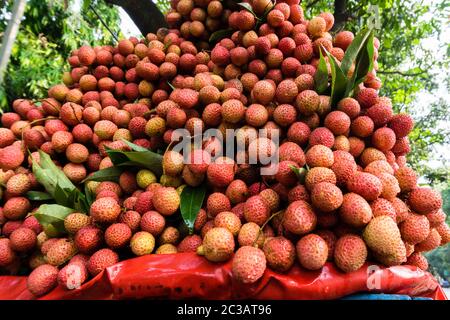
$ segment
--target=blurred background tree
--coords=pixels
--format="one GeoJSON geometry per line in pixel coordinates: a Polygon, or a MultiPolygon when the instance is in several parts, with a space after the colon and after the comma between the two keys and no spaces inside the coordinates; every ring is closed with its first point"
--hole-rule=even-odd
{"type": "MultiPolygon", "coordinates": [[[[26,7],[24,17],[21,23],[18,35],[14,44],[11,57],[5,75],[4,83],[0,88],[0,109],[7,110],[15,98],[25,97],[36,100],[45,96],[48,88],[53,84],[60,82],[63,70],[68,69],[67,58],[72,50],[76,49],[84,44],[99,45],[112,43],[114,39],[89,6],[91,4],[116,36],[121,36],[120,29],[120,19],[117,7],[107,4],[102,1],[95,1],[81,0],[77,1],[59,0],[44,1],[40,0],[28,0],[26,7]]],[[[14,1],[9,0],[1,2],[0,11],[0,41],[8,23],[11,9],[14,1]]]]}

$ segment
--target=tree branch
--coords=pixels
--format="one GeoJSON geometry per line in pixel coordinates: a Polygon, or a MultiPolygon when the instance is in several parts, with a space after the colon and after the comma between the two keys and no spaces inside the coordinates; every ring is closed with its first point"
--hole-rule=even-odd
{"type": "Polygon", "coordinates": [[[418,76],[427,72],[426,70],[423,70],[419,72],[413,73],[409,73],[396,70],[390,71],[388,71],[378,70],[377,73],[384,74],[396,74],[404,76],[411,77],[418,76]]]}
{"type": "Polygon", "coordinates": [[[113,4],[122,7],[127,13],[134,22],[144,36],[150,32],[156,33],[157,30],[162,27],[167,27],[167,24],[163,15],[159,10],[155,3],[151,0],[105,0],[106,3],[113,4]]]}
{"type": "Polygon", "coordinates": [[[347,1],[345,0],[335,0],[334,3],[334,11],[335,23],[332,29],[334,31],[342,29],[346,22],[349,16],[348,14],[347,5],[347,1]]]}

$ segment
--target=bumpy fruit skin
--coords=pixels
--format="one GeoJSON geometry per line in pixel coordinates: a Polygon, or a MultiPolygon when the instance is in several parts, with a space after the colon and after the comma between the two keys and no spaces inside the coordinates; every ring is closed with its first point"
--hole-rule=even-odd
{"type": "Polygon", "coordinates": [[[334,158],[333,153],[331,149],[323,145],[319,144],[312,146],[306,153],[306,163],[307,163],[309,167],[326,167],[328,168],[332,166],[334,162],[334,158]]]}
{"type": "Polygon", "coordinates": [[[214,262],[221,262],[226,261],[230,259],[234,251],[235,245],[233,234],[227,229],[223,228],[218,228],[214,227],[206,233],[203,239],[203,244],[198,248],[197,253],[201,254],[205,256],[207,260],[214,262]]]}
{"type": "Polygon", "coordinates": [[[11,249],[10,244],[10,240],[6,238],[2,238],[1,240],[0,238],[0,267],[4,267],[9,265],[14,261],[16,257],[15,252],[11,249]]]}
{"type": "Polygon", "coordinates": [[[105,234],[105,241],[107,245],[111,248],[115,249],[123,247],[128,243],[132,235],[132,231],[131,230],[126,224],[122,223],[116,223],[111,225],[106,229],[105,234]]]}
{"type": "Polygon", "coordinates": [[[19,252],[28,252],[32,250],[36,246],[36,242],[37,238],[35,232],[29,228],[20,227],[13,231],[9,237],[11,247],[14,251],[19,252]]]}
{"type": "Polygon", "coordinates": [[[419,252],[413,252],[408,258],[406,262],[407,265],[410,265],[415,266],[425,271],[428,270],[428,262],[426,258],[419,252]]]}
{"type": "Polygon", "coordinates": [[[233,236],[237,236],[239,231],[241,227],[241,222],[238,216],[232,212],[231,212],[223,211],[225,212],[220,212],[214,219],[214,223],[215,227],[220,227],[228,229],[233,235],[233,236]]]}
{"type": "Polygon", "coordinates": [[[372,211],[370,206],[368,202],[364,198],[359,195],[355,193],[348,193],[343,196],[343,201],[342,205],[339,210],[340,215],[344,222],[352,226],[357,227],[362,227],[368,224],[372,218],[372,211]]]}
{"type": "Polygon", "coordinates": [[[425,240],[429,236],[430,232],[430,227],[429,220],[424,215],[412,214],[411,213],[410,217],[400,224],[400,229],[402,237],[405,241],[411,244],[416,244],[425,240]]]}
{"type": "Polygon", "coordinates": [[[406,249],[403,243],[399,229],[396,223],[389,216],[380,216],[372,219],[363,231],[363,238],[367,246],[376,254],[376,258],[387,265],[398,265],[406,261],[406,249]]]}
{"type": "Polygon", "coordinates": [[[152,199],[154,207],[157,211],[163,215],[168,216],[172,215],[178,210],[180,203],[180,197],[175,188],[171,187],[167,187],[163,188],[159,188],[155,191],[152,199]]]}
{"type": "Polygon", "coordinates": [[[338,267],[338,268],[347,273],[355,271],[362,267],[366,260],[368,252],[366,246],[364,242],[359,236],[353,235],[345,235],[338,239],[335,245],[334,252],[334,261],[338,267]]]}
{"type": "Polygon", "coordinates": [[[245,246],[239,248],[236,252],[233,258],[232,265],[232,272],[233,278],[242,283],[249,284],[254,283],[261,278],[264,274],[266,267],[266,258],[262,250],[254,247],[249,246],[245,246]]]}
{"type": "Polygon", "coordinates": [[[239,246],[257,246],[261,249],[264,243],[265,237],[259,226],[256,223],[252,222],[248,222],[244,224],[243,224],[240,230],[239,231],[237,239],[239,244],[239,246]]]}
{"type": "Polygon", "coordinates": [[[244,207],[244,216],[247,222],[253,222],[261,226],[266,222],[269,217],[270,213],[270,208],[261,196],[257,195],[251,197],[245,202],[244,207]]]}
{"type": "Polygon", "coordinates": [[[285,272],[289,270],[292,266],[295,260],[296,254],[295,247],[290,240],[289,240],[281,236],[279,237],[270,238],[264,243],[263,250],[266,257],[268,266],[272,269],[279,272],[285,272]]]}
{"type": "Polygon", "coordinates": [[[408,192],[412,190],[416,187],[417,183],[417,176],[413,169],[405,166],[396,170],[395,174],[394,174],[399,184],[399,186],[402,192],[408,192]]]}
{"type": "Polygon", "coordinates": [[[427,238],[421,242],[416,244],[414,248],[416,252],[423,252],[430,251],[440,246],[442,239],[439,233],[436,229],[431,229],[431,230],[427,238]]]}
{"type": "Polygon", "coordinates": [[[284,214],[283,219],[283,225],[288,231],[298,235],[302,235],[311,232],[315,227],[317,223],[317,218],[313,210],[310,205],[306,202],[302,200],[297,200],[299,201],[292,202],[287,208],[284,214]]]}
{"type": "Polygon", "coordinates": [[[226,163],[211,163],[207,169],[207,178],[210,183],[214,186],[220,188],[228,186],[234,179],[234,165],[226,163]]]}
{"type": "Polygon", "coordinates": [[[102,230],[94,226],[84,226],[76,233],[74,238],[77,249],[82,253],[89,254],[93,252],[99,248],[103,241],[103,234],[102,230]]]}
{"type": "Polygon", "coordinates": [[[365,199],[369,201],[374,200],[380,196],[383,189],[383,186],[380,180],[375,176],[369,173],[362,172],[358,172],[351,177],[347,182],[347,187],[349,191],[356,193],[360,195],[365,199]]]}
{"type": "Polygon", "coordinates": [[[105,248],[97,251],[89,258],[87,265],[88,270],[91,275],[95,276],[101,272],[105,269],[119,262],[119,258],[116,252],[115,252],[110,249],[105,248]]]}
{"type": "Polygon", "coordinates": [[[81,213],[70,213],[64,220],[64,226],[67,232],[71,234],[75,234],[83,227],[89,225],[91,221],[89,216],[85,214],[81,213]]]}
{"type": "Polygon", "coordinates": [[[151,254],[155,246],[155,239],[152,234],[148,232],[142,231],[135,233],[131,239],[130,243],[131,249],[134,254],[138,256],[146,255],[147,254],[151,254]]]}
{"type": "Polygon", "coordinates": [[[52,290],[57,284],[58,270],[56,267],[49,264],[45,264],[38,267],[31,272],[27,279],[27,288],[34,296],[39,297],[44,295],[52,290]]]}
{"type": "Polygon", "coordinates": [[[398,138],[402,138],[408,135],[412,130],[414,126],[414,123],[410,115],[402,113],[399,114],[395,115],[391,118],[391,119],[389,123],[389,127],[394,131],[397,137],[398,138]]]}
{"type": "Polygon", "coordinates": [[[178,245],[176,249],[177,249],[177,252],[196,252],[198,247],[202,244],[202,239],[200,236],[196,235],[189,235],[184,238],[178,245]]]}
{"type": "Polygon", "coordinates": [[[61,265],[69,260],[77,253],[77,249],[75,245],[71,240],[65,239],[60,239],[54,243],[50,248],[46,255],[47,262],[52,265],[57,266],[61,265]]]}
{"type": "Polygon", "coordinates": [[[297,242],[296,247],[297,257],[301,266],[309,270],[318,270],[322,268],[325,264],[327,260],[328,254],[328,247],[326,242],[319,236],[315,234],[310,234],[303,237],[297,242]]]}
{"type": "Polygon", "coordinates": [[[114,198],[110,197],[103,197],[105,198],[100,198],[94,201],[91,206],[90,211],[91,216],[96,222],[101,223],[113,223],[117,219],[120,214],[121,210],[120,206],[114,198]]]}
{"type": "Polygon", "coordinates": [[[143,214],[140,220],[140,227],[142,231],[145,231],[150,233],[154,236],[160,235],[163,230],[164,230],[165,224],[165,219],[161,214],[156,211],[147,211],[147,212],[143,214]]]}
{"type": "Polygon", "coordinates": [[[311,199],[314,207],[324,212],[330,212],[335,210],[339,208],[343,202],[343,198],[342,191],[337,187],[335,185],[328,182],[322,182],[315,185],[312,190],[311,195],[311,199]]]}
{"type": "Polygon", "coordinates": [[[437,210],[442,207],[442,199],[440,194],[436,191],[430,188],[419,187],[412,190],[409,196],[408,202],[412,210],[420,214],[426,214],[437,210]]]}
{"type": "Polygon", "coordinates": [[[172,244],[163,244],[156,249],[155,254],[175,254],[178,252],[177,247],[172,244]]]}

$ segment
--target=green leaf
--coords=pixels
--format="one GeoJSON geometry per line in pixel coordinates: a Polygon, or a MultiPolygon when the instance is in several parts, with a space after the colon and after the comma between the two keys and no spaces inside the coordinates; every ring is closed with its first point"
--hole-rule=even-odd
{"type": "Polygon", "coordinates": [[[112,167],[109,167],[95,172],[82,181],[82,182],[95,181],[101,182],[102,181],[111,181],[118,182],[120,174],[124,171],[120,168],[115,166],[112,167]]]}
{"type": "Polygon", "coordinates": [[[131,142],[124,139],[121,139],[124,143],[128,145],[133,151],[149,151],[148,149],[141,146],[135,144],[131,142]]]}
{"type": "Polygon", "coordinates": [[[88,186],[88,184],[85,184],[84,187],[84,193],[86,197],[86,202],[89,207],[89,209],[95,199],[94,193],[92,192],[88,186]]]}
{"type": "Polygon", "coordinates": [[[362,82],[364,81],[368,73],[372,70],[373,66],[374,49],[373,40],[375,32],[371,31],[368,38],[366,40],[363,50],[361,50],[356,60],[356,64],[354,73],[353,73],[352,77],[348,83],[346,91],[346,96],[349,96],[352,91],[362,82]]]}
{"type": "Polygon", "coordinates": [[[167,83],[172,90],[175,90],[176,89],[168,80],[167,83]]]}
{"type": "Polygon", "coordinates": [[[219,41],[224,38],[231,36],[233,33],[233,29],[229,28],[230,29],[224,29],[216,31],[210,35],[209,42],[211,43],[215,43],[219,41]]]}
{"type": "Polygon", "coordinates": [[[333,106],[345,96],[348,80],[335,59],[329,52],[326,52],[327,56],[328,56],[331,68],[332,79],[331,88],[331,106],[333,106]]]}
{"type": "Polygon", "coordinates": [[[316,72],[314,76],[315,90],[320,94],[324,93],[327,90],[328,86],[328,68],[325,60],[322,53],[322,50],[319,50],[320,54],[320,57],[318,67],[316,72]]]}
{"type": "Polygon", "coordinates": [[[360,51],[364,49],[366,41],[372,32],[372,29],[365,28],[357,34],[345,52],[345,54],[341,64],[341,68],[344,74],[347,75],[353,63],[359,55],[360,51]]]}
{"type": "Polygon", "coordinates": [[[32,201],[40,201],[51,200],[53,199],[51,195],[50,194],[46,192],[34,191],[30,191],[26,193],[28,199],[32,201]]]}
{"type": "Polygon", "coordinates": [[[106,148],[107,153],[114,165],[119,167],[128,166],[135,166],[152,170],[156,175],[161,176],[163,172],[162,167],[162,157],[161,155],[148,150],[144,151],[126,151],[114,150],[106,148]]]}
{"type": "Polygon", "coordinates": [[[252,6],[249,3],[243,2],[237,4],[242,7],[246,10],[253,14],[256,18],[257,17],[254,11],[253,10],[252,6]]]}
{"type": "Polygon", "coordinates": [[[304,183],[307,171],[305,168],[298,168],[292,165],[289,165],[290,169],[295,173],[298,179],[302,184],[304,183]]]}
{"type": "Polygon", "coordinates": [[[65,232],[64,225],[64,221],[65,217],[75,211],[71,208],[70,208],[56,204],[42,204],[38,209],[34,214],[34,215],[39,222],[45,229],[50,226],[60,232],[65,232]]]}
{"type": "Polygon", "coordinates": [[[202,185],[197,187],[186,186],[183,190],[181,194],[180,210],[183,219],[185,223],[189,229],[190,233],[192,233],[195,220],[201,207],[202,207],[206,191],[206,186],[202,185]]]}

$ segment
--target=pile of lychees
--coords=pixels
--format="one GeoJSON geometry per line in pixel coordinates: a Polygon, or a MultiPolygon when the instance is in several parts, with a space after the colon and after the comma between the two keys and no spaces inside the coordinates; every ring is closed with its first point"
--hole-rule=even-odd
{"type": "Polygon", "coordinates": [[[368,259],[389,266],[407,264],[426,270],[428,265],[423,253],[450,242],[450,230],[446,223],[440,194],[430,188],[418,186],[416,173],[407,165],[405,156],[410,150],[407,136],[414,127],[409,114],[394,114],[390,98],[378,96],[381,83],[376,74],[379,43],[375,37],[374,67],[350,97],[345,97],[332,106],[330,96],[318,94],[315,89],[315,77],[321,50],[333,56],[339,65],[354,37],[352,32],[342,31],[332,35],[334,16],[327,12],[306,21],[298,0],[277,1],[255,0],[250,2],[253,12],[241,7],[225,8],[225,2],[214,0],[173,0],[167,18],[171,29],[162,29],[141,39],[120,40],[117,46],[81,47],[68,58],[72,70],[63,74],[63,84],[54,85],[41,102],[19,99],[12,104],[13,111],[2,114],[0,133],[0,181],[2,185],[0,259],[1,273],[15,274],[24,267],[32,269],[27,286],[36,297],[45,294],[59,284],[72,290],[124,258],[152,254],[174,254],[178,252],[196,252],[212,262],[232,260],[233,277],[244,283],[253,283],[261,277],[267,267],[279,272],[287,272],[296,261],[307,270],[319,270],[330,260],[344,272],[358,271],[368,259]],[[131,150],[125,140],[153,151],[164,150],[162,177],[144,168],[127,167],[117,181],[85,182],[96,197],[88,212],[73,212],[64,219],[65,234],[55,234],[43,228],[34,214],[42,202],[30,201],[28,191],[45,191],[32,171],[33,160],[39,163],[39,150],[45,152],[74,184],[84,190],[84,179],[94,172],[114,166],[106,150],[131,150]],[[266,164],[238,163],[231,157],[213,157],[225,146],[212,137],[204,139],[202,147],[190,150],[188,155],[173,151],[173,132],[184,127],[193,138],[196,129],[234,129],[245,142],[244,159],[253,151],[279,155],[274,175],[260,175],[266,164]],[[193,234],[187,235],[174,223],[180,215],[180,194],[185,186],[197,187],[203,184],[208,186],[205,200],[195,219],[193,234]],[[218,30],[232,30],[214,45],[208,39],[218,30]],[[266,129],[267,137],[249,139],[260,129],[266,129]],[[202,159],[193,163],[186,163],[185,158],[202,159]],[[277,133],[279,145],[270,140],[277,133]]]}

